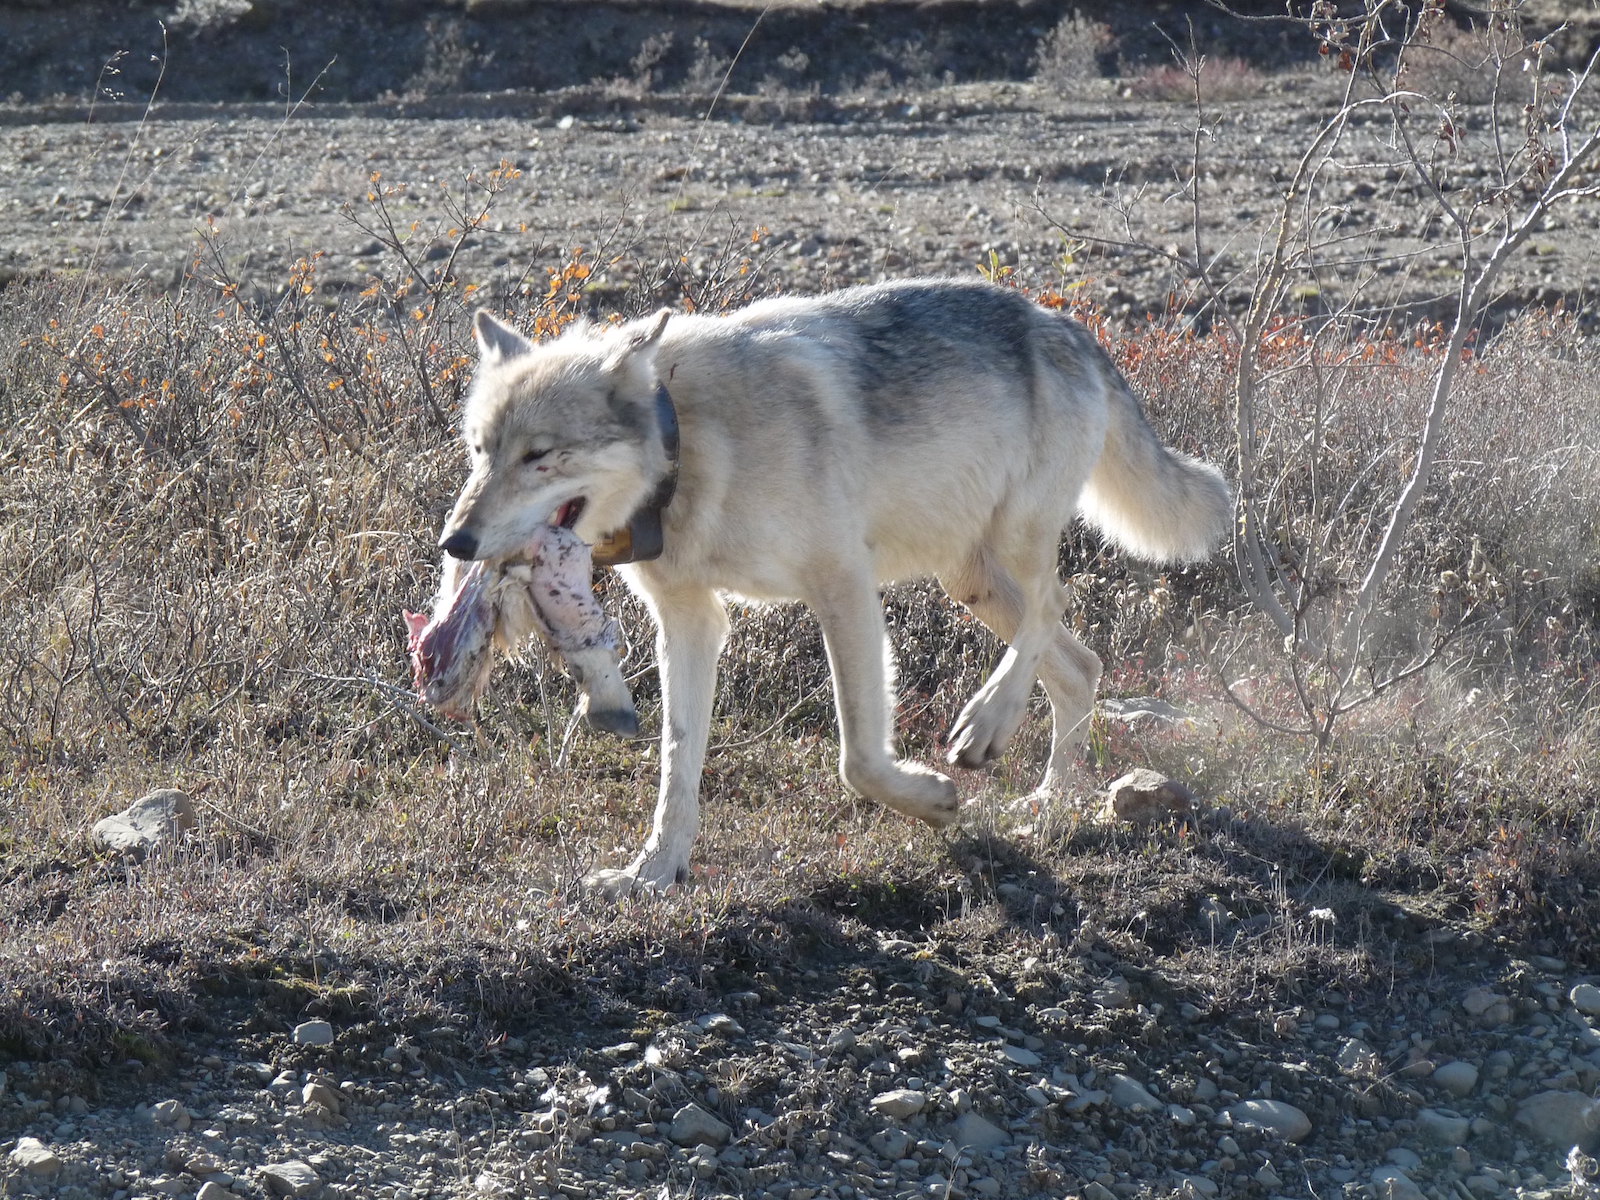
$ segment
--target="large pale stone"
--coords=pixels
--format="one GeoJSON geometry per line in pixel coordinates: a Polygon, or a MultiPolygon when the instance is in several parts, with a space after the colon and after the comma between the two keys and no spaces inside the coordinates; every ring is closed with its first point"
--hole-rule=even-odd
{"type": "Polygon", "coordinates": [[[34,1137],[21,1137],[8,1157],[12,1165],[28,1173],[36,1175],[50,1175],[59,1171],[63,1165],[61,1159],[47,1146],[34,1137]]]}
{"type": "Polygon", "coordinates": [[[1127,823],[1142,823],[1174,816],[1187,816],[1193,812],[1193,795],[1187,786],[1152,770],[1142,768],[1129,772],[1108,786],[1104,814],[1106,820],[1127,823]]]}
{"type": "Polygon", "coordinates": [[[725,1144],[732,1136],[733,1130],[727,1123],[699,1105],[691,1103],[683,1106],[674,1114],[669,1135],[676,1144],[690,1147],[703,1144],[718,1146],[725,1144]]]}
{"type": "Polygon", "coordinates": [[[908,1089],[897,1089],[876,1095],[872,1099],[871,1104],[875,1110],[894,1119],[905,1119],[920,1113],[926,1105],[927,1098],[924,1092],[908,1089]]]}
{"type": "Polygon", "coordinates": [[[176,842],[197,825],[194,803],[186,793],[173,789],[161,789],[145,795],[121,812],[107,817],[96,823],[91,832],[92,841],[99,849],[141,858],[159,846],[176,842]]]}
{"type": "Polygon", "coordinates": [[[335,1035],[330,1023],[322,1019],[303,1022],[295,1027],[292,1034],[292,1041],[298,1045],[325,1046],[334,1044],[335,1035]]]}
{"type": "Polygon", "coordinates": [[[323,1185],[319,1175],[306,1163],[299,1160],[290,1160],[280,1163],[272,1164],[262,1167],[260,1172],[270,1194],[294,1198],[313,1197],[320,1193],[323,1185]]]}
{"type": "Polygon", "coordinates": [[[966,1112],[954,1122],[953,1139],[958,1146],[982,1153],[1010,1142],[1010,1135],[982,1116],[973,1112],[966,1112]]]}
{"type": "Polygon", "coordinates": [[[1226,1110],[1236,1126],[1257,1128],[1277,1133],[1289,1142],[1298,1142],[1311,1132],[1312,1124],[1308,1116],[1296,1106],[1275,1099],[1248,1099],[1235,1104],[1226,1110]]]}
{"type": "Polygon", "coordinates": [[[1582,1093],[1550,1090],[1538,1093],[1522,1101],[1517,1108],[1514,1119],[1516,1124],[1559,1150],[1568,1150],[1575,1146],[1587,1151],[1600,1137],[1600,1102],[1582,1093]]]}

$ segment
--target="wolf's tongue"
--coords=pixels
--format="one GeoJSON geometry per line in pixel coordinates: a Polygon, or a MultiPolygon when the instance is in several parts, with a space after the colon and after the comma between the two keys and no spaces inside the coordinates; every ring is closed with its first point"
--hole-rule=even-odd
{"type": "Polygon", "coordinates": [[[558,509],[553,524],[559,527],[570,529],[580,515],[585,504],[584,499],[580,497],[566,502],[558,509]]]}

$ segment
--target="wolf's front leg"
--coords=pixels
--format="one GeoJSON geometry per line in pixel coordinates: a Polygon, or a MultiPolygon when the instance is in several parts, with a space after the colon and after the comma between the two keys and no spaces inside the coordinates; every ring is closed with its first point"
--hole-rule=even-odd
{"type": "Polygon", "coordinates": [[[612,895],[625,895],[637,889],[662,890],[685,878],[699,824],[698,794],[714,701],[717,663],[729,626],[723,603],[712,590],[686,589],[669,594],[653,593],[650,598],[658,626],[657,653],[663,693],[661,784],[651,834],[637,857],[626,869],[600,869],[585,879],[585,885],[612,895]]]}

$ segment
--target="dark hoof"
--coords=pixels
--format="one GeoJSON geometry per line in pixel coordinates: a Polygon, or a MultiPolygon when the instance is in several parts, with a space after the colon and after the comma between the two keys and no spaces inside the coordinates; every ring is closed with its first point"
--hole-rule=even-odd
{"type": "Polygon", "coordinates": [[[627,737],[637,737],[640,729],[636,712],[631,709],[612,709],[608,710],[589,710],[584,713],[585,724],[592,730],[627,737]]]}

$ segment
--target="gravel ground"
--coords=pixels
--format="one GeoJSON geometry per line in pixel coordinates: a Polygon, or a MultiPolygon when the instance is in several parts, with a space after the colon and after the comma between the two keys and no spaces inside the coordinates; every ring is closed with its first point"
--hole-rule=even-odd
{"type": "MultiPolygon", "coordinates": [[[[1029,954],[974,954],[933,937],[877,935],[845,955],[805,964],[752,990],[708,995],[709,1007],[630,1038],[553,1019],[548,1033],[468,1048],[446,1029],[417,1038],[374,1037],[372,1029],[320,1020],[197,1044],[177,1072],[141,1079],[135,1067],[110,1069],[95,1082],[97,1100],[54,1090],[47,1066],[11,1063],[0,1102],[5,1195],[76,1197],[200,1196],[453,1197],[477,1196],[826,1198],[1083,1196],[1400,1197],[1597,1197],[1592,1161],[1568,1151],[1600,1139],[1600,988],[1558,959],[1506,960],[1486,979],[1487,947],[1439,933],[1416,948],[1432,969],[1397,962],[1396,989],[1365,1004],[1329,989],[1311,1006],[1226,1009],[1170,990],[1096,939],[1032,938],[1029,954]]],[[[1217,908],[1217,937],[1246,949],[1265,934],[1217,908]]],[[[1038,902],[1022,884],[1000,884],[1010,903],[1038,902]]]]}
{"type": "MultiPolygon", "coordinates": [[[[52,268],[140,276],[173,286],[195,267],[202,230],[210,229],[231,272],[267,296],[283,289],[294,260],[319,253],[319,284],[329,296],[351,295],[400,269],[372,233],[371,176],[405,191],[391,201],[395,215],[440,256],[453,221],[446,195],[471,196],[465,180],[508,160],[522,171],[454,263],[460,278],[491,290],[522,287],[577,246],[625,260],[591,283],[600,302],[643,264],[687,258],[688,274],[705,275],[726,249],[754,246],[768,287],[806,291],[910,273],[971,273],[979,263],[1020,264],[1048,282],[1067,245],[1063,231],[1125,237],[1119,205],[1131,206],[1133,231],[1151,246],[1082,254],[1067,276],[1092,279],[1093,295],[1122,318],[1160,310],[1183,281],[1161,253],[1191,242],[1191,212],[1175,182],[1190,160],[1192,116],[1183,104],[1117,98],[1108,81],[1098,99],[1066,100],[1040,84],[998,81],[886,96],[725,98],[707,122],[705,97],[625,96],[610,88],[302,109],[287,120],[281,107],[170,105],[142,124],[134,107],[105,105],[90,124],[79,109],[19,105],[0,111],[0,212],[8,232],[0,251],[0,279],[52,268]]],[[[1223,274],[1249,260],[1319,105],[1330,99],[1332,79],[1308,74],[1277,79],[1260,99],[1223,103],[1210,126],[1202,181],[1204,237],[1223,274]]],[[[1383,261],[1373,293],[1414,316],[1440,314],[1453,284],[1453,254],[1414,188],[1396,171],[1378,170],[1329,186],[1330,228],[1370,236],[1383,261]]],[[[1591,235],[1597,211],[1592,201],[1532,238],[1505,274],[1505,308],[1565,300],[1576,307],[1600,288],[1600,243],[1591,235]]],[[[1351,138],[1351,154],[1384,158],[1377,128],[1351,138]]],[[[1309,306],[1337,301],[1312,289],[1309,306]]]]}

